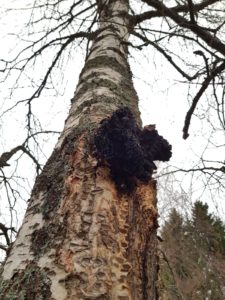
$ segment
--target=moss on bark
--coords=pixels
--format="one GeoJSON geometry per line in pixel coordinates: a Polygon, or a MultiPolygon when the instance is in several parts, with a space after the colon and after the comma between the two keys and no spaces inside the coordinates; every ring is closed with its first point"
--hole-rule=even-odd
{"type": "Polygon", "coordinates": [[[42,270],[37,266],[35,262],[33,262],[27,265],[26,269],[16,272],[13,276],[10,281],[0,281],[0,300],[40,300],[50,299],[51,295],[50,287],[51,281],[48,276],[47,270],[42,270]]]}

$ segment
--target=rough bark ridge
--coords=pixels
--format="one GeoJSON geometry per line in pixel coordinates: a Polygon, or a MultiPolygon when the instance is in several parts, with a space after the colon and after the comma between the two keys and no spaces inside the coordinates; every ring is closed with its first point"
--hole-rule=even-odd
{"type": "Polygon", "coordinates": [[[0,291],[0,299],[53,299],[57,300],[70,299],[136,299],[157,299],[156,281],[157,277],[157,249],[156,235],[157,221],[156,200],[156,183],[150,179],[144,183],[138,182],[136,188],[129,194],[119,193],[107,167],[99,166],[90,146],[92,140],[101,120],[111,115],[117,109],[122,106],[130,109],[140,125],[137,96],[132,83],[132,77],[127,60],[126,42],[129,36],[129,26],[128,14],[129,4],[127,0],[113,1],[97,1],[100,18],[99,26],[102,30],[94,41],[81,75],[64,129],[54,151],[41,174],[36,181],[22,227],[6,261],[1,278],[0,291]]]}

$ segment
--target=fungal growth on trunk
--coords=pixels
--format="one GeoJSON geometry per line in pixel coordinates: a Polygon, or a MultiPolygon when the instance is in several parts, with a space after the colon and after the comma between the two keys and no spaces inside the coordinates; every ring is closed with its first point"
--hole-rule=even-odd
{"type": "Polygon", "coordinates": [[[117,187],[118,191],[128,193],[132,192],[136,185],[138,180],[146,183],[152,176],[153,172],[156,168],[154,161],[168,161],[172,155],[171,146],[163,137],[159,135],[154,125],[145,126],[143,129],[138,126],[132,113],[128,107],[122,107],[117,110],[109,117],[102,120],[94,138],[94,142],[96,149],[96,155],[100,166],[101,165],[105,165],[109,167],[112,180],[114,181],[117,187]]]}

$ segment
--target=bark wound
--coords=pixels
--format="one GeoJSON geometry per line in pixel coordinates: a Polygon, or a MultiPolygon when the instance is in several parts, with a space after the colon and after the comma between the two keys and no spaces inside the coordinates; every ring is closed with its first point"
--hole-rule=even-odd
{"type": "Polygon", "coordinates": [[[51,220],[58,208],[59,208],[60,202],[63,197],[65,192],[64,187],[64,179],[69,171],[70,165],[70,157],[76,148],[75,142],[82,133],[82,129],[76,129],[71,132],[64,140],[61,147],[54,150],[51,156],[46,164],[42,173],[37,179],[35,186],[33,190],[33,195],[38,195],[42,190],[45,194],[45,200],[40,209],[42,213],[45,220],[51,220]]]}
{"type": "Polygon", "coordinates": [[[159,135],[154,125],[145,126],[143,129],[139,128],[131,111],[126,107],[122,107],[114,112],[112,116],[101,121],[101,125],[97,131],[94,140],[96,148],[96,155],[100,165],[105,165],[109,167],[111,176],[117,187],[118,191],[127,193],[131,193],[137,185],[138,180],[147,183],[151,178],[156,167],[153,161],[157,160],[164,161],[168,161],[171,156],[171,146],[163,137],[159,135]]]}
{"type": "Polygon", "coordinates": [[[139,240],[136,245],[137,246],[136,250],[138,254],[140,262],[140,266],[142,282],[142,300],[150,299],[148,295],[155,295],[155,299],[157,299],[157,289],[156,287],[158,262],[156,252],[157,254],[157,249],[156,232],[158,225],[157,218],[158,216],[156,208],[156,183],[153,179],[148,185],[141,185],[137,188],[136,199],[138,203],[137,216],[134,215],[135,222],[136,224],[136,228],[133,228],[133,238],[139,237],[139,240]],[[155,265],[155,268],[151,267],[155,265]]]}

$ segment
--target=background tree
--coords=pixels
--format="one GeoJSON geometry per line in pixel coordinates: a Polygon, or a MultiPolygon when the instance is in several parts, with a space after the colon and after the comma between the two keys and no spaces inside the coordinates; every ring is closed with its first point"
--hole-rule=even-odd
{"type": "MultiPolygon", "coordinates": [[[[54,177],[54,181],[51,185],[44,188],[44,194],[51,194],[50,199],[45,195],[46,201],[38,199],[43,203],[41,213],[50,213],[53,208],[51,204],[55,198],[60,199],[60,192],[55,189],[56,184],[61,191],[62,178],[66,171],[60,165],[65,157],[72,155],[72,148],[67,149],[70,140],[76,141],[87,128],[85,127],[71,138],[66,137],[75,126],[81,115],[86,124],[89,119],[88,127],[93,137],[92,126],[96,128],[100,120],[110,115],[120,106],[128,106],[140,124],[139,114],[137,107],[137,97],[130,82],[131,74],[126,61],[128,48],[138,51],[146,47],[154,47],[182,76],[187,81],[196,86],[198,90],[192,100],[184,123],[184,138],[187,138],[191,119],[202,96],[206,89],[212,87],[215,102],[205,101],[201,109],[208,112],[214,111],[218,114],[219,126],[223,127],[223,75],[224,65],[223,18],[224,4],[219,1],[210,1],[166,3],[157,1],[141,1],[142,7],[135,1],[129,3],[125,1],[70,1],[52,1],[45,2],[39,1],[22,9],[23,13],[32,8],[32,12],[26,32],[20,37],[26,45],[21,49],[16,49],[18,53],[14,57],[1,60],[3,76],[3,81],[10,78],[15,80],[13,87],[10,91],[17,99],[14,103],[3,107],[3,117],[12,109],[22,107],[26,109],[26,125],[27,133],[22,142],[3,153],[1,157],[1,167],[5,169],[10,159],[17,158],[21,153],[28,155],[35,164],[38,171],[41,167],[41,163],[36,157],[36,151],[39,146],[38,136],[45,132],[51,132],[42,128],[34,112],[35,100],[43,94],[45,88],[50,89],[56,85],[55,78],[62,74],[61,70],[66,58],[70,57],[74,51],[74,47],[79,47],[81,41],[86,39],[86,63],[79,81],[65,129],[58,144],[62,146],[58,155],[54,153],[45,170],[49,169],[51,165],[55,171],[46,171],[38,178],[45,178],[37,183],[33,193],[36,198],[41,189],[40,183],[47,182],[54,177]],[[111,71],[105,70],[98,80],[96,73],[86,74],[87,69],[104,67],[104,62],[111,71]],[[24,81],[31,78],[26,92],[27,96],[21,99],[19,91],[23,87],[24,81]],[[34,74],[33,69],[42,63],[41,59],[45,53],[48,57],[44,64],[45,68],[34,74]],[[94,67],[90,59],[94,59],[98,46],[101,59],[94,67]],[[108,52],[103,48],[106,44],[111,52],[109,60],[103,61],[104,53],[108,52]],[[92,94],[92,98],[97,99],[91,102],[84,97],[86,93],[92,94]],[[114,41],[109,36],[117,36],[111,30],[119,31],[118,37],[114,41]],[[119,52],[109,48],[109,43],[116,45],[119,52]],[[112,12],[118,9],[115,19],[110,19],[112,12]],[[188,47],[187,54],[179,50],[184,46],[188,47]],[[119,73],[127,80],[118,81],[119,73]],[[101,37],[109,31],[108,40],[101,37]],[[89,113],[94,106],[96,111],[89,113]],[[55,155],[61,156],[57,161],[55,155]],[[101,25],[97,28],[97,22],[101,25]],[[58,161],[59,165],[53,165],[58,161]],[[107,95],[105,99],[102,94],[107,95]],[[128,40],[129,35],[133,36],[128,40]],[[100,104],[104,103],[104,108],[100,104]]],[[[207,184],[209,179],[221,186],[221,176],[224,176],[223,163],[223,158],[216,161],[216,165],[202,157],[200,161],[202,165],[192,169],[206,173],[207,184]]],[[[9,202],[10,213],[14,207],[11,202],[12,195],[15,203],[18,197],[18,191],[11,184],[15,172],[11,171],[10,175],[2,174],[2,179],[9,202]]],[[[43,242],[42,248],[46,249],[41,255],[46,254],[49,239],[56,234],[54,230],[49,234],[39,228],[40,237],[43,242]]],[[[133,167],[137,174],[136,179],[143,180],[147,175],[143,176],[137,166],[133,167]]],[[[149,228],[147,224],[143,233],[150,228],[155,228],[153,222],[154,216],[151,214],[149,228]]],[[[155,290],[142,285],[142,294],[146,297],[147,290],[155,290]]],[[[13,230],[13,226],[3,225],[5,226],[4,232],[13,230]]],[[[43,228],[52,228],[48,221],[43,228]]],[[[36,244],[41,239],[33,237],[36,244]]],[[[141,259],[143,269],[146,261],[141,259]]],[[[79,154],[85,148],[81,145],[79,154]]],[[[144,282],[146,274],[141,276],[144,282]]],[[[218,126],[209,120],[213,126],[218,126]]],[[[72,167],[66,165],[64,160],[63,166],[72,167]]],[[[145,237],[145,242],[150,239],[145,237]]],[[[121,184],[127,186],[127,182],[121,184]]],[[[4,235],[7,243],[8,238],[4,235]]]]}
{"type": "Polygon", "coordinates": [[[161,244],[161,268],[160,275],[162,299],[202,299],[206,298],[211,299],[224,299],[224,245],[225,231],[224,223],[219,219],[208,212],[208,206],[199,201],[194,204],[192,216],[186,221],[175,209],[171,214],[168,220],[165,224],[162,230],[163,241],[161,244]]]}
{"type": "Polygon", "coordinates": [[[225,236],[224,225],[222,221],[208,212],[208,205],[204,204],[199,201],[194,204],[192,215],[193,215],[193,220],[191,226],[195,227],[196,233],[201,236],[202,236],[202,240],[204,241],[204,245],[202,245],[202,248],[207,248],[207,250],[213,253],[214,252],[220,252],[223,256],[225,253],[225,236]]]}

